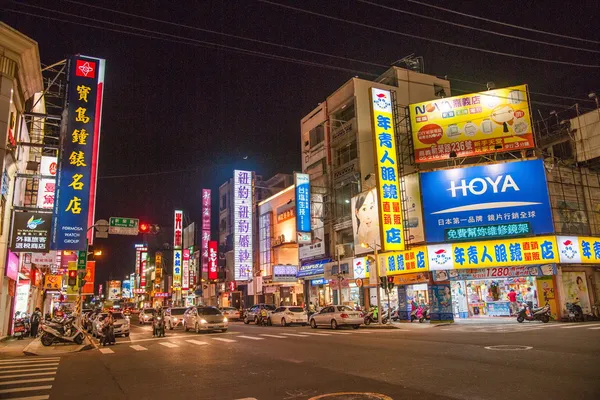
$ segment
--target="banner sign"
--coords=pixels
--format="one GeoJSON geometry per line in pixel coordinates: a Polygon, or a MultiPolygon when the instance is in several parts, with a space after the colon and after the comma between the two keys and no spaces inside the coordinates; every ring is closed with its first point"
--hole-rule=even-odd
{"type": "Polygon", "coordinates": [[[297,277],[300,278],[308,277],[318,275],[324,275],[324,265],[333,261],[330,257],[329,259],[325,259],[312,262],[301,265],[298,270],[297,277]]]}
{"type": "Polygon", "coordinates": [[[188,290],[189,288],[189,269],[190,255],[190,251],[187,249],[183,249],[182,252],[182,264],[181,262],[182,268],[181,276],[182,282],[182,289],[184,290],[188,290]]]}
{"type": "Polygon", "coordinates": [[[208,280],[216,280],[218,277],[218,254],[217,241],[209,241],[208,272],[208,280]]]}
{"type": "Polygon", "coordinates": [[[381,246],[383,251],[395,251],[404,250],[403,225],[403,216],[401,198],[401,192],[399,184],[397,152],[393,114],[390,91],[375,88],[371,88],[371,92],[373,127],[377,173],[376,173],[378,189],[379,221],[381,237],[381,246]]]}
{"type": "Polygon", "coordinates": [[[70,61],[70,68],[68,84],[67,103],[61,134],[61,144],[58,173],[56,183],[56,195],[52,236],[53,250],[87,250],[87,232],[90,216],[93,224],[93,210],[95,203],[96,169],[100,129],[102,95],[105,60],[82,56],[74,56],[70,61]]]}
{"type": "Polygon", "coordinates": [[[18,255],[9,250],[7,255],[7,259],[5,271],[6,276],[14,281],[18,281],[19,267],[19,259],[18,255]]]}
{"type": "Polygon", "coordinates": [[[30,212],[13,212],[13,223],[10,250],[17,252],[48,253],[50,249],[50,236],[52,215],[48,213],[46,214],[30,212]]]}
{"type": "Polygon", "coordinates": [[[555,236],[534,237],[489,241],[458,243],[434,245],[428,245],[427,249],[430,270],[440,270],[474,268],[509,267],[517,265],[536,265],[559,262],[559,253],[555,236]]]}
{"type": "Polygon", "coordinates": [[[273,268],[272,282],[297,282],[298,267],[291,265],[274,265],[273,268]]]}
{"type": "Polygon", "coordinates": [[[30,262],[37,265],[56,265],[57,263],[57,255],[55,251],[52,251],[48,253],[32,253],[31,256],[31,260],[30,262]]]}
{"type": "Polygon", "coordinates": [[[161,284],[161,280],[163,273],[163,257],[162,252],[156,252],[155,255],[155,285],[159,285],[161,284]]]}
{"type": "Polygon", "coordinates": [[[52,156],[42,156],[40,166],[40,175],[53,177],[51,178],[40,178],[38,185],[37,200],[37,207],[52,210],[54,206],[55,195],[56,177],[58,167],[57,162],[57,158],[52,156]]]}
{"type": "Polygon", "coordinates": [[[404,176],[404,183],[406,190],[406,212],[407,218],[406,225],[408,228],[409,237],[405,239],[407,243],[412,244],[421,243],[425,241],[423,218],[422,198],[421,196],[419,175],[418,172],[404,176]]]}
{"type": "Polygon", "coordinates": [[[430,316],[430,323],[454,322],[454,316],[452,306],[451,285],[447,283],[440,283],[438,284],[431,285],[431,294],[432,300],[430,316]]]}
{"type": "Polygon", "coordinates": [[[398,252],[387,253],[380,255],[380,263],[385,266],[386,275],[395,275],[408,274],[428,271],[429,269],[427,257],[427,248],[423,246],[412,248],[409,250],[398,252]]]}
{"type": "Polygon", "coordinates": [[[381,246],[380,239],[379,216],[377,196],[377,188],[358,194],[351,199],[352,221],[352,225],[354,236],[354,254],[358,256],[362,254],[373,252],[372,246],[381,246]],[[372,247],[363,247],[365,243],[372,247]]]}
{"type": "Polygon", "coordinates": [[[176,288],[180,288],[182,285],[182,250],[174,250],[173,261],[173,286],[176,288]]]}
{"type": "Polygon", "coordinates": [[[253,266],[253,194],[254,190],[253,183],[253,173],[250,171],[234,170],[234,279],[237,281],[247,280],[252,276],[253,266]]]}
{"type": "MultiPolygon", "coordinates": [[[[95,261],[87,261],[86,269],[86,273],[84,279],[86,282],[82,289],[82,295],[93,295],[94,293],[95,268],[95,261]]],[[[132,297],[130,296],[122,296],[125,297],[132,297]]],[[[122,283],[125,284],[125,281],[122,283]]]]}
{"type": "Polygon", "coordinates": [[[173,245],[173,249],[178,250],[182,249],[183,241],[183,211],[179,210],[174,210],[174,230],[173,245]]]}
{"type": "Polygon", "coordinates": [[[296,228],[297,232],[303,232],[307,233],[311,232],[311,207],[310,202],[311,198],[310,177],[308,174],[300,173],[295,173],[295,185],[296,219],[296,228]]]}
{"type": "Polygon", "coordinates": [[[209,265],[209,243],[211,236],[211,225],[210,221],[211,211],[211,189],[202,189],[202,226],[201,249],[201,262],[202,272],[201,276],[208,275],[209,265]]]}
{"type": "Polygon", "coordinates": [[[147,284],[146,278],[147,268],[147,259],[148,255],[147,250],[144,249],[144,250],[140,252],[140,288],[141,288],[145,289],[147,284]]]}
{"type": "Polygon", "coordinates": [[[473,238],[489,236],[522,236],[530,232],[537,234],[554,233],[544,165],[542,160],[532,160],[459,168],[422,173],[421,182],[427,242],[443,242],[448,238],[454,240],[473,238]]]}
{"type": "Polygon", "coordinates": [[[44,289],[47,290],[61,290],[62,288],[62,275],[46,274],[44,278],[44,289]]]}
{"type": "Polygon", "coordinates": [[[560,260],[561,263],[585,263],[600,264],[600,237],[566,236],[557,236],[558,245],[560,260]]]}
{"type": "Polygon", "coordinates": [[[555,264],[548,264],[540,266],[525,266],[503,267],[499,267],[475,269],[449,270],[444,270],[434,271],[434,280],[438,281],[455,280],[470,280],[502,278],[533,276],[549,276],[557,274],[557,269],[555,264]]]}
{"type": "Polygon", "coordinates": [[[113,280],[109,281],[108,282],[108,300],[116,300],[121,298],[121,281],[113,280]]]}
{"type": "Polygon", "coordinates": [[[410,115],[416,162],[428,162],[449,159],[451,154],[455,157],[473,156],[503,151],[520,150],[534,147],[533,130],[528,100],[527,85],[518,86],[447,98],[410,105],[410,115]]]}

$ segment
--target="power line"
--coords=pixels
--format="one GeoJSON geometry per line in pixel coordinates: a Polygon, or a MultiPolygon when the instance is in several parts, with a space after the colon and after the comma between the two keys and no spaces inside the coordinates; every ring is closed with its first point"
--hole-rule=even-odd
{"type": "Polygon", "coordinates": [[[216,47],[238,53],[283,61],[305,65],[319,67],[372,76],[378,76],[378,74],[347,68],[341,67],[277,55],[231,46],[174,35],[146,29],[133,27],[78,15],[47,9],[41,7],[28,5],[28,6],[47,10],[56,13],[91,20],[98,22],[121,27],[168,36],[176,39],[171,39],[153,35],[143,34],[84,23],[77,22],[48,16],[11,9],[6,9],[6,11],[62,22],[93,28],[117,32],[135,36],[172,42],[182,44],[194,45],[199,47],[212,48],[216,47]]]}
{"type": "Polygon", "coordinates": [[[341,56],[305,49],[287,45],[270,42],[238,35],[231,34],[179,23],[149,17],[141,15],[107,8],[89,4],[82,3],[78,1],[70,0],[63,0],[63,1],[79,5],[93,8],[141,19],[185,28],[213,34],[267,45],[282,48],[304,52],[342,60],[366,64],[379,67],[389,67],[387,65],[341,56]]]}
{"type": "Polygon", "coordinates": [[[585,64],[547,59],[526,56],[503,52],[496,51],[448,42],[440,40],[406,33],[362,23],[348,20],[321,13],[278,3],[267,0],[257,0],[257,1],[275,6],[325,18],[353,25],[388,33],[436,43],[454,47],[498,55],[509,57],[554,64],[567,65],[588,68],[600,68],[600,65],[585,64]]]}
{"type": "Polygon", "coordinates": [[[503,22],[490,19],[470,14],[460,12],[442,7],[429,4],[422,1],[412,0],[405,0],[409,2],[417,4],[422,6],[429,7],[440,10],[455,14],[489,22],[524,30],[558,37],[587,42],[591,43],[600,44],[600,41],[598,41],[560,34],[555,33],[521,26],[503,22]]]}
{"type": "Polygon", "coordinates": [[[383,5],[378,3],[366,0],[355,0],[361,3],[367,4],[388,10],[413,16],[455,26],[461,27],[467,29],[474,30],[491,34],[504,37],[530,42],[563,48],[594,53],[600,53],[600,51],[584,48],[576,47],[554,43],[508,34],[498,32],[462,24],[453,22],[438,18],[428,16],[417,13],[383,5]]]}

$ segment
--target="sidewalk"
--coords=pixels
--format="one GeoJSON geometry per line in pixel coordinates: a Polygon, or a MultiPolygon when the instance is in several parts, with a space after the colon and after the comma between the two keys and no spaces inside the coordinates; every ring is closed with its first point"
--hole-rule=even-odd
{"type": "Polygon", "coordinates": [[[87,350],[94,348],[94,345],[85,338],[83,345],[70,344],[64,343],[55,344],[51,346],[43,346],[39,338],[35,339],[31,338],[27,338],[20,340],[11,338],[7,340],[0,342],[0,357],[16,357],[23,356],[23,354],[28,355],[48,356],[65,354],[87,350]]]}
{"type": "Polygon", "coordinates": [[[12,338],[8,338],[0,342],[0,358],[9,357],[16,357],[23,356],[23,352],[24,348],[28,346],[34,339],[32,338],[25,338],[21,340],[16,339],[12,338]]]}

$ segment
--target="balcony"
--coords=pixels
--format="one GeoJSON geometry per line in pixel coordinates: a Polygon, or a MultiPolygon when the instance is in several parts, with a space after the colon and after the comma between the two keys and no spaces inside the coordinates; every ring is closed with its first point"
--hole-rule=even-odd
{"type": "Polygon", "coordinates": [[[341,142],[351,136],[351,133],[354,133],[356,129],[356,118],[352,118],[352,119],[339,125],[339,121],[334,124],[336,125],[331,131],[331,145],[333,146],[341,142]]]}

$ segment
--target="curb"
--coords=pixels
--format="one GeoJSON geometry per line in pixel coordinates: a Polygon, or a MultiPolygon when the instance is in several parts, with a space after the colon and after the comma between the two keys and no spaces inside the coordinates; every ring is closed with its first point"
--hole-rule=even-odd
{"type": "MultiPolygon", "coordinates": [[[[48,353],[44,352],[40,353],[39,351],[32,351],[28,349],[37,341],[33,341],[22,350],[23,354],[30,356],[41,356],[58,355],[62,355],[71,353],[75,353],[83,351],[90,350],[95,348],[93,343],[83,344],[78,346],[78,348],[74,349],[64,350],[66,351],[57,350],[49,351],[48,353]]],[[[57,349],[57,347],[51,346],[46,347],[40,347],[46,349],[57,349]]],[[[41,345],[41,342],[38,343],[41,345]]]]}

